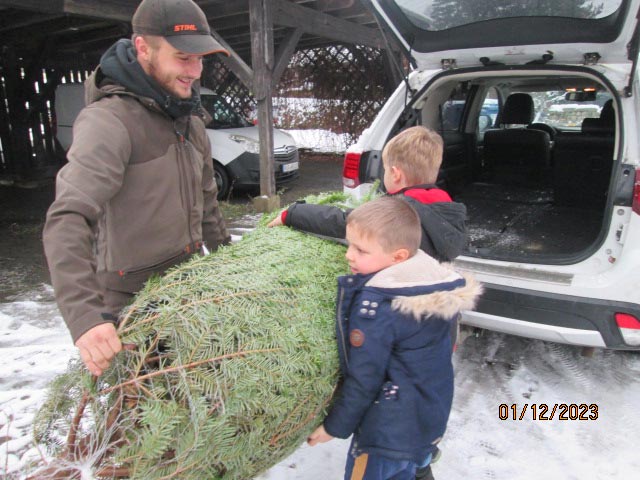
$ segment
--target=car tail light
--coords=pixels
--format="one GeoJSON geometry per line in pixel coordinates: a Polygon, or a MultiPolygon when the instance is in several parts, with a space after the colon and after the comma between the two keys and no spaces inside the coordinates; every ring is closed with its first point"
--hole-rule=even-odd
{"type": "Polygon", "coordinates": [[[633,198],[632,209],[636,214],[640,215],[640,168],[637,168],[635,175],[635,181],[634,185],[633,198]]]}
{"type": "Polygon", "coordinates": [[[360,185],[359,171],[360,167],[360,163],[362,152],[347,152],[344,157],[343,170],[343,185],[348,188],[354,188],[360,185]]]}
{"type": "Polygon", "coordinates": [[[626,344],[633,346],[640,346],[640,321],[634,315],[623,313],[616,313],[614,318],[626,344]]]}

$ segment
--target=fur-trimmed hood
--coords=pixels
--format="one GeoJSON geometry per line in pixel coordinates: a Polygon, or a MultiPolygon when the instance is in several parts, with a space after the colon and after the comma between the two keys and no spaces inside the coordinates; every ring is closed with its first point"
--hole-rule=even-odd
{"type": "Polygon", "coordinates": [[[469,310],[474,308],[478,298],[482,292],[482,286],[469,274],[461,275],[452,268],[450,264],[441,264],[420,249],[414,256],[407,260],[387,268],[377,273],[364,286],[379,289],[395,297],[392,303],[392,308],[406,314],[411,314],[419,321],[435,315],[447,319],[452,318],[461,310],[469,310]]]}

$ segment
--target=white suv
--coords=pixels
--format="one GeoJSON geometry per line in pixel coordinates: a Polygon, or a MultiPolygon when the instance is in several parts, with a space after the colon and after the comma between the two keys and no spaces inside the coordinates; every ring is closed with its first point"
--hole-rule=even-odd
{"type": "MultiPolygon", "coordinates": [[[[207,88],[201,88],[201,97],[202,105],[212,117],[212,121],[207,126],[207,133],[211,143],[215,176],[218,188],[218,198],[222,199],[228,196],[233,186],[242,187],[258,187],[260,182],[259,149],[259,139],[258,128],[250,123],[223,98],[207,88]]],[[[57,138],[65,152],[72,143],[72,126],[77,115],[84,106],[84,84],[61,84],[56,89],[55,102],[57,138]]],[[[287,133],[274,128],[275,181],[277,185],[293,180],[299,176],[299,155],[295,140],[287,133]]]]}
{"type": "Polygon", "coordinates": [[[384,106],[375,120],[345,155],[343,181],[346,191],[357,196],[383,175],[380,154],[386,142],[399,131],[419,123],[440,132],[446,145],[438,183],[468,208],[469,249],[454,262],[459,269],[473,272],[487,288],[476,311],[463,314],[463,324],[539,339],[577,345],[640,350],[640,119],[640,84],[637,70],[639,33],[637,22],[640,0],[518,2],[462,0],[448,1],[370,0],[376,15],[407,51],[415,67],[384,106]]]}

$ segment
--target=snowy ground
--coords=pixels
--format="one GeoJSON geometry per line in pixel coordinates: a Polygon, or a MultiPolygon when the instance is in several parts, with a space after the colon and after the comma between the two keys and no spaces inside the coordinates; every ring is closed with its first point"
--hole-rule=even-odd
{"type": "MultiPolygon", "coordinates": [[[[635,410],[640,395],[640,354],[598,350],[592,358],[582,357],[578,348],[486,332],[479,337],[469,336],[455,355],[456,377],[456,394],[448,432],[442,445],[443,457],[433,466],[437,479],[537,480],[542,477],[556,480],[635,479],[640,469],[640,457],[637,453],[637,441],[640,437],[640,417],[635,410]],[[567,409],[567,420],[559,420],[560,408],[555,412],[553,420],[534,420],[532,406],[536,405],[538,416],[548,406],[547,418],[555,404],[587,405],[583,412],[588,420],[571,420],[571,416],[581,413],[580,407],[567,409]],[[507,405],[508,420],[499,419],[500,404],[507,405]],[[512,405],[516,405],[516,420],[513,419],[512,405]],[[527,409],[519,420],[526,403],[527,409]]],[[[67,362],[75,353],[56,306],[49,286],[41,285],[0,305],[0,353],[4,367],[0,376],[0,460],[0,471],[19,473],[29,459],[38,458],[39,451],[31,444],[30,427],[32,416],[42,402],[46,384],[53,377],[64,370],[67,362]]],[[[341,478],[348,441],[335,440],[317,447],[300,446],[300,450],[257,478],[261,480],[328,480],[341,478]]]]}
{"type": "Polygon", "coordinates": [[[337,134],[330,132],[319,130],[285,130],[295,139],[297,147],[309,149],[315,152],[324,153],[329,153],[344,152],[348,146],[348,136],[344,134],[337,134]]]}
{"type": "MultiPolygon", "coordinates": [[[[448,431],[442,446],[443,456],[433,469],[436,479],[539,480],[625,480],[638,477],[640,470],[638,443],[640,439],[640,418],[635,409],[640,397],[640,354],[599,350],[591,357],[582,357],[578,348],[487,332],[466,339],[454,357],[456,372],[456,393],[448,431]],[[558,418],[564,407],[558,407],[551,421],[538,418],[546,407],[548,419],[555,404],[566,404],[566,421],[558,418]],[[500,405],[509,418],[499,419],[500,405]],[[572,419],[582,413],[586,420],[572,419]]],[[[34,279],[26,260],[12,261],[6,252],[0,252],[0,357],[3,367],[0,373],[0,476],[20,478],[28,461],[39,457],[42,453],[32,444],[30,427],[33,416],[43,400],[47,382],[64,370],[69,359],[76,353],[56,306],[50,286],[34,279]]],[[[348,441],[336,440],[313,448],[303,445],[292,455],[260,476],[258,480],[338,480],[342,476],[348,441]]],[[[325,152],[320,134],[304,132],[295,137],[300,145],[325,152]],[[317,135],[319,147],[312,146],[317,135]]],[[[234,233],[240,235],[256,223],[251,217],[245,224],[240,223],[234,233]]]]}

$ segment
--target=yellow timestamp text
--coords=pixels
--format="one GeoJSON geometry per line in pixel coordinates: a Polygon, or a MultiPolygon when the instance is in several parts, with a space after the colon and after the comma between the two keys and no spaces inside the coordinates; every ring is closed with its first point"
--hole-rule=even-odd
{"type": "Polygon", "coordinates": [[[584,421],[597,420],[599,415],[599,408],[597,404],[574,403],[568,404],[564,403],[556,404],[537,403],[530,404],[526,403],[524,404],[500,404],[498,410],[498,416],[500,420],[508,420],[521,421],[530,417],[535,421],[550,421],[556,419],[562,421],[584,421]]]}

